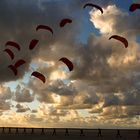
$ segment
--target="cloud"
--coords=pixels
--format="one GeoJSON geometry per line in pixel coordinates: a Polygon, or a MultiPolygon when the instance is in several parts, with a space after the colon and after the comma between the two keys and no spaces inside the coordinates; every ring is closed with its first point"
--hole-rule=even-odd
{"type": "Polygon", "coordinates": [[[124,35],[128,38],[132,37],[134,38],[138,35],[140,34],[140,30],[139,29],[140,25],[138,24],[139,18],[139,13],[136,13],[130,14],[129,11],[125,11],[120,9],[115,5],[110,5],[105,8],[104,9],[104,14],[102,15],[98,12],[100,11],[93,11],[93,9],[90,13],[90,20],[93,24],[95,27],[95,28],[99,29],[100,33],[105,34],[120,34],[124,35]]]}
{"type": "Polygon", "coordinates": [[[90,21],[92,22],[95,27],[95,28],[99,29],[102,34],[107,33],[114,33],[116,32],[116,28],[114,26],[116,25],[116,20],[117,22],[119,21],[115,19],[119,19],[120,17],[123,18],[128,14],[126,13],[124,13],[119,10],[115,5],[111,6],[113,5],[108,5],[110,6],[106,6],[108,7],[104,9],[104,13],[102,16],[99,11],[93,11],[93,9],[90,13],[90,17],[91,17],[90,21]]]}
{"type": "Polygon", "coordinates": [[[34,101],[34,95],[30,93],[30,90],[26,89],[22,89],[19,84],[17,88],[16,87],[15,97],[15,101],[18,102],[30,102],[34,101]]]}
{"type": "Polygon", "coordinates": [[[20,2],[16,0],[13,2],[6,1],[2,0],[0,3],[0,7],[2,12],[1,19],[0,27],[1,33],[3,35],[0,41],[1,41],[0,59],[1,59],[0,63],[1,67],[0,72],[1,76],[0,81],[2,82],[9,81],[13,81],[22,77],[29,69],[29,65],[33,59],[39,57],[45,60],[50,60],[50,59],[55,61],[59,59],[62,55],[55,53],[58,51],[53,51],[51,46],[55,46],[64,53],[65,49],[61,47],[60,48],[57,46],[71,46],[75,40],[76,34],[79,34],[78,33],[80,29],[80,22],[79,22],[81,18],[77,19],[76,17],[71,16],[71,14],[79,10],[74,6],[73,8],[73,2],[69,5],[69,9],[67,3],[59,1],[55,2],[55,4],[51,1],[39,1],[39,0],[35,3],[31,0],[28,3],[22,0],[20,2]],[[14,49],[14,53],[16,57],[14,61],[12,63],[10,60],[7,56],[3,51],[5,47],[4,45],[8,40],[12,40],[18,42],[21,46],[21,51],[19,52],[14,49]],[[7,67],[8,65],[13,64],[19,59],[23,59],[26,60],[26,64],[20,68],[18,69],[19,73],[17,77],[15,77],[11,70],[7,67]],[[46,31],[42,31],[36,32],[35,29],[38,24],[44,24],[52,27],[55,33],[54,33],[53,37],[46,31]],[[67,18],[65,17],[69,17],[73,19],[73,24],[72,24],[64,29],[60,29],[59,26],[59,21],[63,18],[67,18]],[[39,44],[32,52],[28,50],[28,48],[30,41],[35,38],[40,40],[39,44]],[[51,14],[53,16],[50,16],[50,12],[51,14]],[[71,28],[71,30],[68,29],[71,28]],[[74,12],[69,12],[72,11],[74,12]]]}
{"type": "Polygon", "coordinates": [[[17,104],[16,107],[17,108],[16,112],[19,113],[23,113],[29,111],[31,109],[28,107],[23,106],[25,105],[17,104]]]}
{"type": "Polygon", "coordinates": [[[63,83],[63,81],[57,80],[55,81],[51,84],[50,85],[48,88],[48,91],[53,92],[59,95],[63,95],[67,96],[76,94],[77,90],[76,92],[75,86],[74,88],[72,84],[70,84],[68,85],[63,83]]]}
{"type": "Polygon", "coordinates": [[[10,110],[11,106],[10,100],[12,99],[13,93],[10,89],[9,87],[5,87],[1,85],[0,88],[0,110],[3,112],[7,110],[10,110]]]}

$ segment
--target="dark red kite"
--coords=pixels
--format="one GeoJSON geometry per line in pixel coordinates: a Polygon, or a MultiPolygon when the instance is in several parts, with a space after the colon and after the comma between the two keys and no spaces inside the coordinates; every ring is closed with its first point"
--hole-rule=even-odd
{"type": "Polygon", "coordinates": [[[7,67],[10,68],[13,72],[16,77],[17,74],[17,69],[14,67],[16,66],[10,65],[7,67]]]}
{"type": "Polygon", "coordinates": [[[60,23],[60,27],[64,27],[67,23],[72,23],[72,20],[67,18],[66,19],[62,19],[60,23]]]}
{"type": "Polygon", "coordinates": [[[6,46],[10,46],[14,47],[19,50],[20,50],[20,45],[15,42],[11,41],[8,41],[5,45],[6,46]]]}
{"type": "Polygon", "coordinates": [[[13,61],[14,58],[14,55],[12,51],[10,49],[6,49],[3,51],[7,52],[7,53],[13,61]]]}
{"type": "Polygon", "coordinates": [[[103,15],[103,10],[100,6],[90,3],[86,3],[88,4],[85,4],[83,8],[86,8],[88,6],[94,7],[100,10],[103,15]]]}
{"type": "Polygon", "coordinates": [[[17,61],[14,66],[16,67],[14,68],[17,68],[22,65],[26,63],[27,62],[21,59],[17,61]]]}
{"type": "Polygon", "coordinates": [[[53,31],[51,27],[44,25],[39,25],[36,27],[36,31],[41,30],[39,29],[47,30],[51,32],[53,35],[53,31]]]}
{"type": "Polygon", "coordinates": [[[30,43],[29,48],[30,50],[34,49],[34,48],[37,44],[39,41],[40,40],[33,39],[30,43]]]}
{"type": "Polygon", "coordinates": [[[116,35],[114,35],[110,37],[109,40],[113,38],[117,40],[122,42],[124,45],[126,49],[128,46],[128,42],[126,38],[116,35]]]}
{"type": "Polygon", "coordinates": [[[31,76],[35,76],[36,77],[42,81],[44,84],[46,81],[45,76],[42,74],[36,71],[34,71],[31,75],[31,76]]]}
{"type": "Polygon", "coordinates": [[[73,63],[68,59],[64,57],[58,60],[61,61],[66,64],[70,71],[74,70],[73,69],[73,63]]]}
{"type": "Polygon", "coordinates": [[[130,6],[129,11],[133,12],[138,9],[140,9],[140,4],[134,3],[130,6]]]}

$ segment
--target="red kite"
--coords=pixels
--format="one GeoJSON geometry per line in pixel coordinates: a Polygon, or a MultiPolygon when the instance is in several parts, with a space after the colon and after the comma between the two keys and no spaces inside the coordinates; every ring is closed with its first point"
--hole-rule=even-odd
{"type": "Polygon", "coordinates": [[[140,9],[140,4],[135,3],[130,6],[129,11],[134,12],[135,10],[140,9]]]}
{"type": "Polygon", "coordinates": [[[10,68],[13,72],[16,77],[17,74],[17,69],[14,67],[16,66],[10,65],[7,67],[10,68]]]}
{"type": "Polygon", "coordinates": [[[42,81],[44,84],[46,81],[45,76],[40,73],[36,71],[34,71],[31,75],[31,76],[35,76],[36,77],[42,81]]]}
{"type": "Polygon", "coordinates": [[[58,60],[61,61],[66,64],[70,71],[74,70],[73,69],[73,63],[69,60],[66,58],[64,57],[58,60]]]}
{"type": "Polygon", "coordinates": [[[20,50],[20,45],[15,42],[11,41],[8,41],[5,45],[5,46],[9,46],[7,45],[15,47],[16,49],[20,50]]]}
{"type": "Polygon", "coordinates": [[[13,61],[14,58],[14,55],[12,51],[10,49],[6,49],[3,51],[7,52],[7,53],[13,61]]]}
{"type": "Polygon", "coordinates": [[[13,71],[16,76],[18,72],[17,73],[17,68],[25,63],[25,61],[21,59],[19,60],[13,65],[9,65],[8,68],[9,68],[13,71]]]}
{"type": "Polygon", "coordinates": [[[125,48],[129,47],[128,46],[128,40],[127,42],[126,38],[116,35],[114,35],[110,37],[109,40],[113,38],[120,41],[124,44],[125,48]]]}
{"type": "Polygon", "coordinates": [[[51,32],[53,35],[53,31],[52,28],[48,27],[50,26],[43,25],[39,25],[36,27],[36,31],[41,30],[39,29],[47,30],[51,32]]]}
{"type": "Polygon", "coordinates": [[[27,63],[23,60],[21,59],[17,61],[14,66],[16,67],[14,68],[16,68],[24,64],[25,63],[27,63]]]}
{"type": "Polygon", "coordinates": [[[72,20],[67,18],[66,19],[62,19],[60,23],[60,27],[64,27],[67,23],[72,23],[72,20]]]}
{"type": "Polygon", "coordinates": [[[30,50],[34,49],[34,48],[37,44],[39,41],[40,40],[33,39],[30,43],[29,48],[30,50]]]}
{"type": "Polygon", "coordinates": [[[103,10],[100,6],[90,3],[86,3],[88,4],[85,4],[83,8],[86,8],[88,6],[94,7],[100,10],[103,15],[103,10]]]}

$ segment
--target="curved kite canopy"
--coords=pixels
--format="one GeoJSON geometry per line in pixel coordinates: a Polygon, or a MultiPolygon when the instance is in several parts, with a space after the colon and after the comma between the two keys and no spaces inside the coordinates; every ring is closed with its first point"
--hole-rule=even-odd
{"type": "Polygon", "coordinates": [[[44,83],[46,82],[46,79],[44,75],[36,71],[35,71],[30,75],[33,76],[39,79],[44,83]]]}
{"type": "Polygon", "coordinates": [[[92,3],[88,3],[84,5],[83,8],[85,8],[89,6],[92,7],[94,7],[100,10],[103,15],[103,9],[99,6],[92,3]]]}
{"type": "Polygon", "coordinates": [[[134,3],[130,6],[129,11],[133,12],[138,9],[140,9],[140,4],[134,3]]]}
{"type": "Polygon", "coordinates": [[[126,38],[116,35],[114,35],[110,37],[109,40],[112,39],[112,38],[117,40],[123,43],[126,49],[128,46],[128,42],[126,38]]]}
{"type": "Polygon", "coordinates": [[[65,19],[63,19],[61,20],[59,25],[61,26],[59,27],[63,27],[68,23],[72,23],[72,20],[67,18],[65,19]]]}
{"type": "Polygon", "coordinates": [[[16,67],[14,68],[16,68],[26,63],[27,62],[22,59],[21,59],[17,61],[14,66],[16,67]]]}
{"type": "Polygon", "coordinates": [[[17,73],[17,69],[14,67],[16,66],[10,65],[7,67],[10,68],[16,77],[17,73]]]}
{"type": "Polygon", "coordinates": [[[36,31],[43,29],[41,30],[47,30],[51,32],[53,35],[53,31],[52,28],[46,25],[39,25],[36,27],[36,31]]]}
{"type": "Polygon", "coordinates": [[[37,44],[38,44],[39,40],[33,39],[30,43],[29,48],[30,50],[34,49],[37,44]]]}
{"type": "Polygon", "coordinates": [[[73,63],[68,59],[64,57],[58,60],[61,61],[66,64],[70,71],[74,70],[73,69],[73,63]]]}
{"type": "Polygon", "coordinates": [[[3,51],[7,52],[7,53],[13,61],[14,57],[14,54],[10,49],[6,49],[3,51]]]}
{"type": "Polygon", "coordinates": [[[6,46],[10,46],[14,47],[18,50],[20,50],[20,45],[17,43],[12,41],[8,41],[5,45],[6,46]]]}

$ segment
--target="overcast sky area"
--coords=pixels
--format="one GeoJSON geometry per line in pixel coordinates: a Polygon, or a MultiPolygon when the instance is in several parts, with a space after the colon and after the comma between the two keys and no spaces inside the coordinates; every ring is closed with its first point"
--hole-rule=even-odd
{"type": "Polygon", "coordinates": [[[0,0],[0,61],[0,126],[37,127],[60,127],[109,128],[138,128],[140,125],[140,9],[130,13],[129,8],[132,3],[140,3],[140,0],[52,0],[15,0],[11,1],[7,0],[0,0]],[[8,66],[13,65],[21,58],[27,62],[18,68],[18,74],[16,77],[13,72],[8,66]],[[108,40],[114,34],[125,37],[130,45],[126,49],[122,43],[114,39],[108,40]],[[73,71],[69,71],[68,67],[58,59],[66,57],[73,63],[74,67],[73,71]],[[82,8],[87,2],[91,2],[102,7],[104,12],[102,15],[100,10],[90,7],[82,8]],[[46,82],[44,83],[36,77],[31,76],[33,71],[38,71],[46,77],[46,82]],[[36,31],[36,27],[40,24],[47,25],[53,29],[53,36],[48,30],[42,30],[36,31]],[[19,43],[21,48],[20,51],[10,46],[5,46],[6,41],[13,41],[19,43]],[[59,23],[63,18],[68,18],[72,19],[72,23],[60,28],[59,23]],[[29,50],[29,45],[32,39],[40,40],[33,50],[29,50]],[[7,53],[3,51],[6,47],[13,51],[15,57],[12,61],[7,53]]]}

